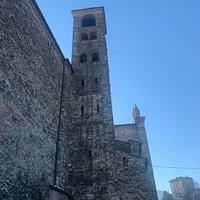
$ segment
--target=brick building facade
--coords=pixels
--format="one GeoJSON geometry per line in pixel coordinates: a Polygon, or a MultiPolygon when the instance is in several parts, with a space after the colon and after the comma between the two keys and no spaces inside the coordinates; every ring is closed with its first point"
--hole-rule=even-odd
{"type": "Polygon", "coordinates": [[[0,1],[0,23],[1,27],[0,34],[0,152],[0,199],[38,199],[62,200],[67,199],[94,200],[131,200],[135,199],[144,200],[157,200],[155,184],[144,124],[144,117],[140,116],[139,108],[135,107],[133,113],[133,124],[113,125],[112,105],[111,100],[108,61],[106,42],[106,26],[104,8],[100,7],[71,11],[74,19],[72,54],[72,63],[64,57],[36,4],[33,0],[21,1],[0,1]]]}

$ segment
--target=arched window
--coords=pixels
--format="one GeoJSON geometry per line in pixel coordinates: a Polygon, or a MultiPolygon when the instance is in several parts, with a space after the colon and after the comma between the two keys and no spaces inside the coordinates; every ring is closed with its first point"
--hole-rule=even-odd
{"type": "Polygon", "coordinates": [[[80,59],[80,63],[84,63],[87,62],[87,55],[85,54],[81,54],[80,59]]]}
{"type": "Polygon", "coordinates": [[[99,60],[99,54],[96,52],[92,54],[92,61],[94,62],[98,62],[99,60]]]}
{"type": "Polygon", "coordinates": [[[93,40],[97,39],[97,35],[96,32],[91,32],[90,35],[90,39],[93,40]]]}
{"type": "Polygon", "coordinates": [[[82,27],[95,26],[96,26],[96,21],[94,16],[85,16],[87,17],[83,18],[82,23],[82,27]]]}
{"type": "Polygon", "coordinates": [[[88,40],[89,38],[88,39],[88,34],[86,33],[82,33],[81,36],[81,40],[88,40]]]}

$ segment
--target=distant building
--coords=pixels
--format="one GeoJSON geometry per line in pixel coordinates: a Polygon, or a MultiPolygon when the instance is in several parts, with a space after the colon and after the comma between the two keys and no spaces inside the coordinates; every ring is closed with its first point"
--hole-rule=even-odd
{"type": "Polygon", "coordinates": [[[177,177],[177,178],[170,181],[170,185],[173,197],[174,200],[196,200],[195,187],[193,180],[191,177],[177,177]]]}
{"type": "Polygon", "coordinates": [[[161,190],[157,190],[157,192],[158,200],[162,200],[163,196],[163,192],[165,191],[161,190]]]}
{"type": "Polygon", "coordinates": [[[163,196],[162,200],[173,200],[173,198],[172,194],[169,193],[165,191],[163,192],[163,196]]]}
{"type": "Polygon", "coordinates": [[[200,200],[200,188],[197,188],[196,191],[196,199],[199,200],[200,200]]]}

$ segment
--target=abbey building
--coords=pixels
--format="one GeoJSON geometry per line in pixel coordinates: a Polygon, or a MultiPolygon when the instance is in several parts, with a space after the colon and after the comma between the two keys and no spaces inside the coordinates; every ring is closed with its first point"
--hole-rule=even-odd
{"type": "Polygon", "coordinates": [[[72,11],[74,21],[72,51],[72,62],[64,57],[40,11],[34,0],[21,1],[3,0],[0,5],[0,107],[0,199],[5,200],[66,200],[70,199],[79,200],[157,200],[156,190],[152,167],[144,123],[144,119],[136,105],[133,111],[133,124],[114,125],[113,121],[106,40],[106,25],[104,8],[100,7],[77,10],[72,11]]]}

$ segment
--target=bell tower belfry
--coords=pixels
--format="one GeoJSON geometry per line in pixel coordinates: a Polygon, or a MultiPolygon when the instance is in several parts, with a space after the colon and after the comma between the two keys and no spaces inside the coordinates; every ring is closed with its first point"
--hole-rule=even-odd
{"type": "Polygon", "coordinates": [[[107,162],[109,158],[109,147],[112,140],[114,140],[114,132],[110,88],[108,62],[106,42],[106,27],[104,9],[103,7],[95,7],[97,8],[92,8],[77,10],[73,10],[72,13],[74,19],[73,34],[72,59],[72,66],[74,73],[74,85],[75,91],[73,91],[74,95],[73,105],[71,114],[72,116],[72,120],[70,130],[70,144],[68,155],[68,185],[72,190],[75,196],[80,199],[108,199],[107,182],[108,177],[107,173],[108,169],[107,162]]]}

